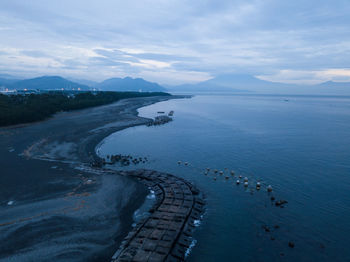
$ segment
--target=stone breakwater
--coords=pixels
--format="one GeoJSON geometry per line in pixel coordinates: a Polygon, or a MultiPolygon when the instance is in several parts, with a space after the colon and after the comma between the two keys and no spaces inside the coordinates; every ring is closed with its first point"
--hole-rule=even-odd
{"type": "Polygon", "coordinates": [[[145,170],[138,170],[136,171],[126,171],[118,172],[118,174],[135,177],[154,191],[156,197],[156,201],[153,207],[150,211],[150,216],[139,222],[127,236],[124,240],[119,248],[112,258],[111,262],[132,261],[184,261],[186,252],[192,244],[192,235],[195,229],[195,224],[200,218],[204,208],[204,201],[202,196],[198,190],[190,183],[183,179],[172,175],[155,171],[145,170]]]}

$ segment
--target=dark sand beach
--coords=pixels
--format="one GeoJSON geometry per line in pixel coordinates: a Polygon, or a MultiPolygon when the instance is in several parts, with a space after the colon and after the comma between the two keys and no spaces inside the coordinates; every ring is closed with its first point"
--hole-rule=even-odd
{"type": "Polygon", "coordinates": [[[87,169],[94,157],[96,145],[105,137],[114,132],[132,126],[147,124],[151,120],[137,116],[137,108],[176,97],[149,97],[126,99],[109,105],[71,112],[62,112],[47,120],[33,124],[4,128],[0,128],[1,173],[0,178],[0,244],[0,261],[48,261],[53,259],[57,261],[108,261],[132,227],[134,213],[143,203],[148,192],[147,187],[135,179],[116,175],[92,173],[87,169]]]}

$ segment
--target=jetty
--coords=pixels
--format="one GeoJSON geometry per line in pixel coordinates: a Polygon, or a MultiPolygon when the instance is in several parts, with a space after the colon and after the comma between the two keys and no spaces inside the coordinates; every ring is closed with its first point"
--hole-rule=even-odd
{"type": "Polygon", "coordinates": [[[192,235],[195,229],[195,224],[200,220],[204,207],[204,201],[202,196],[198,190],[190,183],[183,179],[170,174],[147,170],[138,170],[136,171],[124,171],[118,172],[118,174],[135,177],[140,181],[148,186],[154,193],[156,197],[155,203],[148,217],[138,223],[123,241],[121,245],[112,258],[111,262],[134,261],[184,261],[187,251],[191,245],[192,241],[192,235]]]}

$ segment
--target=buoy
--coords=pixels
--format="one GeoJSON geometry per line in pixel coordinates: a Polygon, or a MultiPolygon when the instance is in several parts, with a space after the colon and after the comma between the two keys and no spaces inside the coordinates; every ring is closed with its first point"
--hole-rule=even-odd
{"type": "Polygon", "coordinates": [[[244,182],[248,182],[248,178],[246,176],[244,179],[244,182]]]}
{"type": "Polygon", "coordinates": [[[188,162],[183,163],[187,166],[188,164],[188,162]]]}
{"type": "Polygon", "coordinates": [[[260,182],[257,182],[256,187],[257,190],[259,190],[261,186],[260,182]]]}
{"type": "Polygon", "coordinates": [[[233,177],[234,175],[234,171],[233,170],[230,172],[233,177]]]}
{"type": "Polygon", "coordinates": [[[227,176],[225,176],[226,181],[228,179],[230,178],[227,176]]]}
{"type": "Polygon", "coordinates": [[[179,166],[181,163],[181,161],[178,161],[179,166]]]}
{"type": "Polygon", "coordinates": [[[215,180],[216,180],[216,177],[212,178],[215,180]]]}
{"type": "Polygon", "coordinates": [[[210,169],[210,168],[206,168],[206,169],[209,173],[210,169]]]}
{"type": "Polygon", "coordinates": [[[217,173],[219,171],[216,169],[215,168],[214,173],[217,173]]]}
{"type": "Polygon", "coordinates": [[[220,175],[224,175],[222,174],[225,172],[221,171],[219,173],[220,175]]]}
{"type": "Polygon", "coordinates": [[[236,180],[236,184],[239,185],[240,184],[240,180],[236,180]]]}
{"type": "Polygon", "coordinates": [[[267,188],[268,193],[269,192],[272,192],[272,186],[270,184],[267,188]]]}
{"type": "Polygon", "coordinates": [[[241,174],[240,176],[239,174],[239,178],[242,178],[241,174]]]}
{"type": "Polygon", "coordinates": [[[248,182],[244,182],[244,186],[247,187],[248,187],[248,182]]]}

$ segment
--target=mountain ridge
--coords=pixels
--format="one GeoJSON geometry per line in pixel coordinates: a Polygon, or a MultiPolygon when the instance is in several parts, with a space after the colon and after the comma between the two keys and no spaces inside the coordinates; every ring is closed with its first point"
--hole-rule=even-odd
{"type": "Polygon", "coordinates": [[[167,85],[165,88],[157,83],[147,81],[141,78],[134,78],[128,77],[120,78],[118,77],[110,78],[98,83],[93,81],[83,79],[77,80],[71,79],[69,80],[60,76],[44,76],[22,80],[7,74],[0,74],[0,88],[16,89],[20,90],[27,89],[56,90],[80,90],[85,91],[90,90],[113,91],[139,91],[148,92],[155,91],[162,92],[166,91],[175,92],[206,92],[249,93],[284,94],[343,94],[350,95],[350,82],[340,82],[328,81],[313,85],[302,85],[274,82],[261,79],[252,75],[244,74],[222,74],[205,81],[194,84],[184,84],[175,86],[167,85]]]}
{"type": "Polygon", "coordinates": [[[263,80],[251,75],[243,74],[223,74],[202,82],[194,84],[186,84],[175,86],[168,86],[168,90],[175,92],[218,92],[249,93],[256,92],[254,93],[279,94],[331,94],[340,94],[344,93],[350,95],[350,82],[339,82],[329,81],[314,85],[306,85],[282,83],[263,80]]]}
{"type": "Polygon", "coordinates": [[[133,78],[129,77],[121,78],[116,77],[114,78],[110,78],[103,81],[97,84],[95,87],[101,90],[106,91],[140,91],[140,90],[145,92],[152,91],[166,91],[166,89],[158,84],[156,83],[150,82],[145,80],[141,78],[133,78]]]}
{"type": "Polygon", "coordinates": [[[11,77],[5,78],[0,78],[0,87],[2,88],[22,90],[26,89],[31,90],[78,90],[85,91],[90,90],[113,91],[132,91],[155,92],[163,92],[167,90],[165,88],[156,83],[150,82],[145,80],[141,78],[133,78],[129,77],[121,78],[110,78],[103,81],[99,83],[92,81],[82,79],[78,80],[69,80],[60,76],[42,76],[23,80],[17,79],[11,79],[11,77]]]}
{"type": "Polygon", "coordinates": [[[39,77],[22,80],[17,81],[8,86],[9,88],[22,90],[24,89],[37,90],[35,89],[44,90],[63,90],[61,89],[68,90],[89,90],[89,86],[79,84],[68,80],[62,77],[58,76],[43,76],[39,77]]]}

